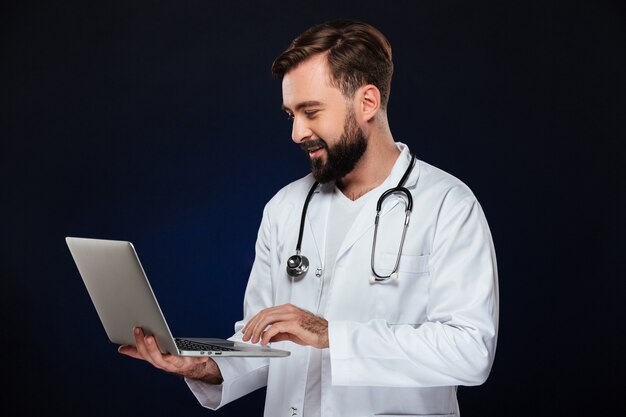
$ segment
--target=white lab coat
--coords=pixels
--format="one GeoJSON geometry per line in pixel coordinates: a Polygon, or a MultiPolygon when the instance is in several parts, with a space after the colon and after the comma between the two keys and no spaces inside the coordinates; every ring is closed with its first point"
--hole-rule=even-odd
{"type": "MultiPolygon", "coordinates": [[[[380,194],[398,183],[410,161],[409,148],[398,142],[401,153],[389,177],[356,218],[337,255],[335,270],[329,289],[325,317],[329,323],[329,348],[323,351],[321,377],[322,417],[418,415],[459,415],[455,386],[482,384],[489,374],[495,353],[498,323],[498,293],[496,258],[489,228],[480,205],[468,187],[449,174],[418,160],[406,184],[413,197],[413,210],[400,264],[398,281],[372,285],[368,279],[371,274],[370,263],[376,203],[380,194]]],[[[240,339],[243,324],[263,308],[288,303],[316,312],[322,279],[314,274],[318,268],[324,270],[325,236],[333,184],[321,185],[310,201],[301,252],[310,259],[310,270],[304,278],[294,279],[286,274],[286,262],[296,247],[302,207],[314,179],[310,175],[290,184],[277,193],[265,207],[256,245],[256,256],[244,298],[244,319],[236,324],[233,339],[240,339]]],[[[290,357],[267,359],[217,358],[225,382],[220,387],[189,380],[188,385],[203,406],[215,409],[267,384],[265,417],[302,415],[310,348],[280,341],[272,346],[291,351],[290,357]]],[[[378,273],[389,273],[395,263],[406,207],[401,197],[391,196],[383,206],[377,240],[376,267],[378,273]]]]}

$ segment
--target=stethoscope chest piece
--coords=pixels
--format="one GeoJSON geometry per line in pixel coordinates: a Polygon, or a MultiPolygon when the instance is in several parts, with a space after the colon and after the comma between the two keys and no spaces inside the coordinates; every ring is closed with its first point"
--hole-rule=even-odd
{"type": "Polygon", "coordinates": [[[297,277],[301,276],[307,272],[309,268],[309,263],[308,259],[304,256],[297,253],[289,258],[287,261],[287,274],[293,277],[297,277]]]}

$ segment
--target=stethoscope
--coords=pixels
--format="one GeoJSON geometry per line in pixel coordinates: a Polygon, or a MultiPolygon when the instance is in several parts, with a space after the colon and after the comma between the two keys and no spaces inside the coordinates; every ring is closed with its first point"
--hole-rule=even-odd
{"type": "MultiPolygon", "coordinates": [[[[398,277],[398,269],[413,204],[412,196],[408,189],[403,186],[412,171],[416,161],[415,155],[412,155],[411,161],[403,176],[396,187],[386,190],[377,201],[374,233],[373,237],[371,257],[371,269],[373,274],[369,278],[370,283],[382,283],[392,280],[397,281],[398,277]],[[394,267],[391,273],[387,275],[382,275],[376,272],[374,261],[380,213],[384,200],[391,195],[397,193],[405,194],[406,200],[405,219],[399,248],[394,267]]],[[[313,194],[319,183],[315,181],[306,197],[302,212],[298,239],[296,247],[296,253],[287,260],[287,272],[289,276],[298,277],[306,275],[309,268],[309,260],[303,255],[301,255],[301,246],[305,221],[308,205],[313,194]]]]}

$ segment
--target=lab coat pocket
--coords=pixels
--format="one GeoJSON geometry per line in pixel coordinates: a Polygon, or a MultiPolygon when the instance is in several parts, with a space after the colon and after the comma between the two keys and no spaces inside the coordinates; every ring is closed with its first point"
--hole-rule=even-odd
{"type": "MultiPolygon", "coordinates": [[[[383,283],[374,284],[376,293],[377,317],[385,319],[389,324],[418,324],[424,321],[426,317],[426,311],[430,282],[429,255],[413,255],[403,254],[399,262],[397,280],[389,280],[383,283]]],[[[389,275],[395,265],[397,254],[386,253],[377,258],[376,271],[380,274],[389,275]]]]}
{"type": "Polygon", "coordinates": [[[410,274],[419,275],[429,275],[429,255],[411,255],[403,254],[400,260],[398,271],[410,274]]]}
{"type": "MultiPolygon", "coordinates": [[[[429,275],[429,255],[416,255],[402,254],[398,266],[398,273],[399,277],[404,274],[417,275],[429,275]]],[[[392,272],[397,260],[397,253],[383,253],[376,256],[375,268],[377,273],[381,275],[388,275],[392,272]]]]}

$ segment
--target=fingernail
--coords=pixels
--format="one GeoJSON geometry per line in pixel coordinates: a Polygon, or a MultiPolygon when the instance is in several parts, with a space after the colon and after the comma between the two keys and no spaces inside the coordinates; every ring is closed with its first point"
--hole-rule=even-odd
{"type": "Polygon", "coordinates": [[[146,343],[149,345],[151,345],[153,341],[153,338],[151,337],[147,337],[146,339],[146,343]]]}
{"type": "Polygon", "coordinates": [[[134,330],[134,334],[139,335],[140,333],[140,331],[139,327],[135,327],[134,330]]]}

